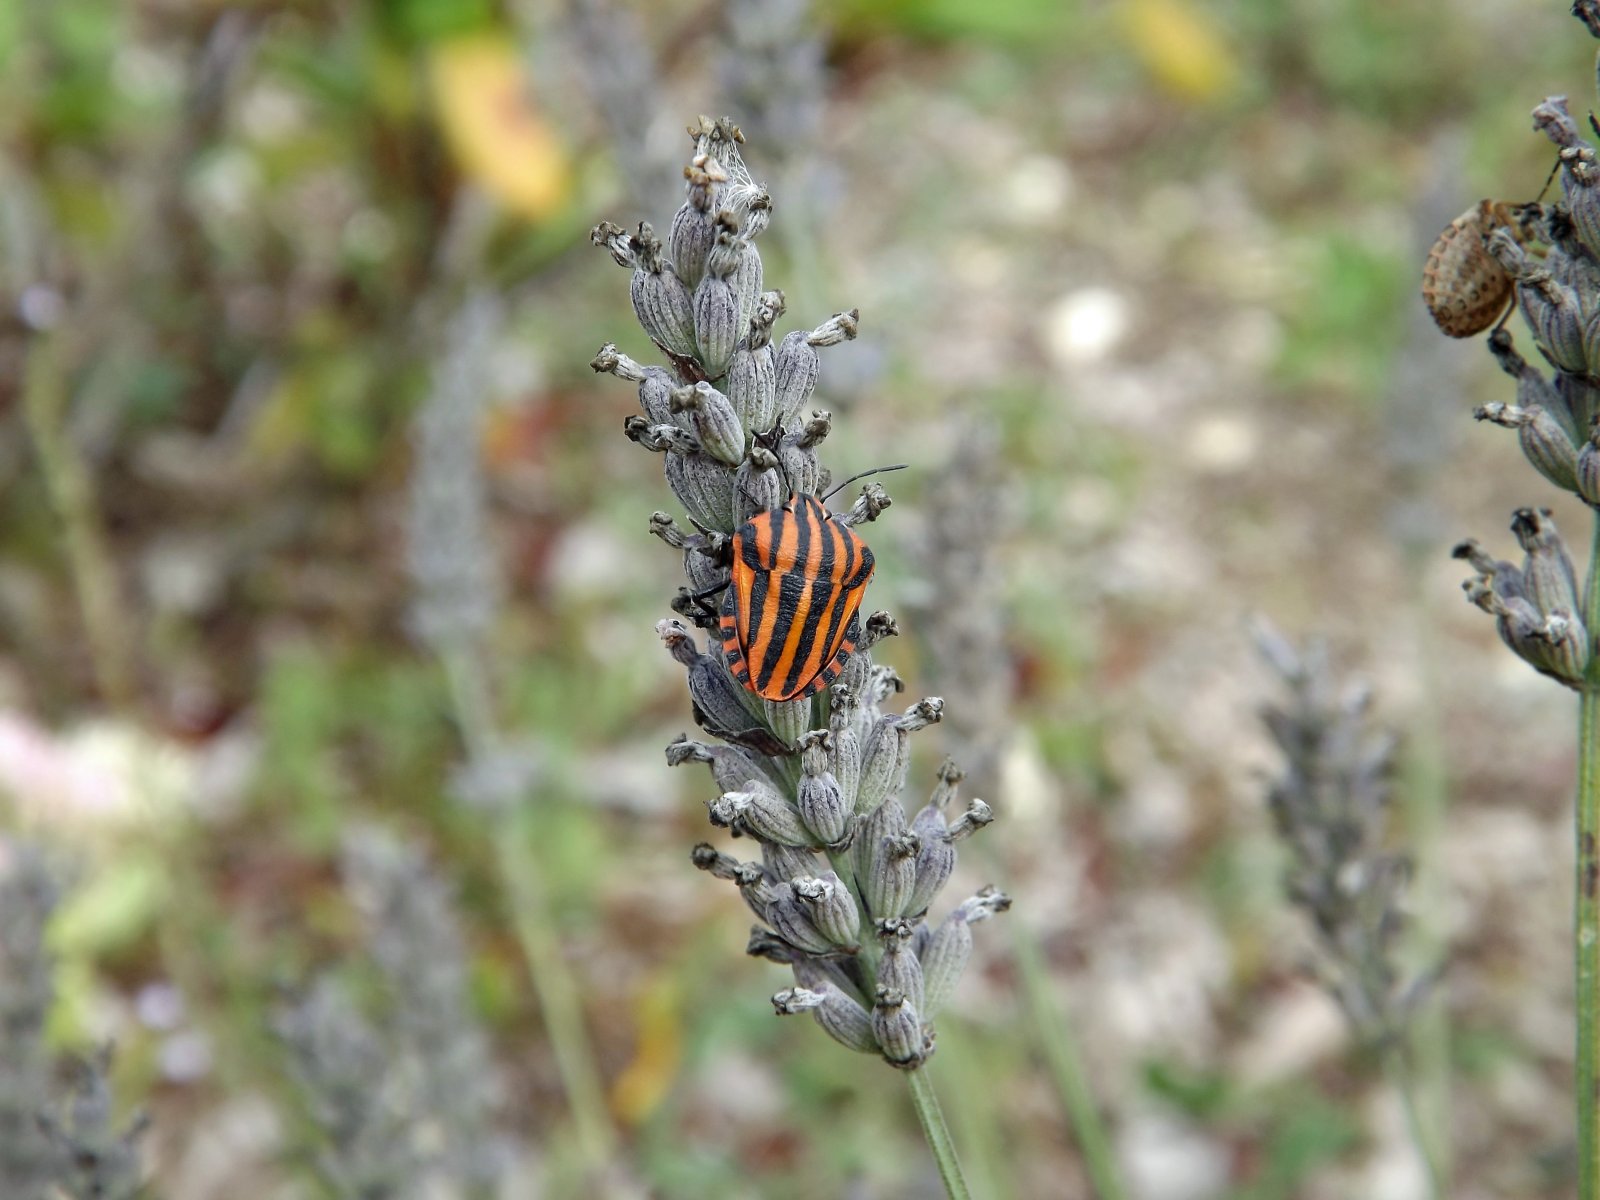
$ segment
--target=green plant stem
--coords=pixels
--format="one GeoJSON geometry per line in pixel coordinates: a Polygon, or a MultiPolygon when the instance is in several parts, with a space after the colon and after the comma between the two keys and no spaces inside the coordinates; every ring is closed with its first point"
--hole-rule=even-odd
{"type": "MultiPolygon", "coordinates": [[[[1440,692],[1435,625],[1429,614],[1426,581],[1431,577],[1433,548],[1430,542],[1427,556],[1412,554],[1409,559],[1413,599],[1411,629],[1420,694],[1406,742],[1402,811],[1415,865],[1411,890],[1414,912],[1410,925],[1411,945],[1423,971],[1433,971],[1444,962],[1449,950],[1441,916],[1446,906],[1441,856],[1450,799],[1440,715],[1440,692]]],[[[1452,1170],[1450,1103],[1450,1021],[1440,988],[1431,988],[1413,1015],[1403,1042],[1387,1055],[1401,1055],[1400,1084],[1419,1153],[1428,1162],[1436,1198],[1449,1194],[1452,1170]]]]}
{"type": "MultiPolygon", "coordinates": [[[[1576,1065],[1579,1200],[1600,1200],[1600,1040],[1600,905],[1596,893],[1600,875],[1600,746],[1600,663],[1591,662],[1581,694],[1579,732],[1579,774],[1575,829],[1575,959],[1577,1030],[1576,1065]]],[[[1600,514],[1596,512],[1584,599],[1584,618],[1591,640],[1600,628],[1600,514]]]]}
{"type": "Polygon", "coordinates": [[[953,1142],[925,1066],[906,1073],[914,1106],[930,1149],[934,1157],[949,1200],[972,1200],[957,1157],[953,1142]]]}
{"type": "Polygon", "coordinates": [[[40,334],[28,352],[22,399],[27,425],[52,504],[63,531],[63,542],[71,572],[96,683],[105,702],[126,713],[133,711],[136,695],[131,654],[132,639],[128,636],[116,573],[99,520],[91,477],[66,429],[68,392],[59,348],[51,334],[40,334]]]}
{"type": "MultiPolygon", "coordinates": [[[[604,1179],[615,1159],[616,1139],[601,1078],[584,1021],[579,989],[562,953],[558,934],[549,919],[550,907],[514,811],[498,815],[492,833],[497,871],[508,900],[514,929],[519,940],[576,1131],[582,1159],[596,1180],[604,1179]]],[[[482,661],[471,649],[458,648],[442,655],[456,715],[469,756],[480,759],[492,751],[497,740],[492,698],[482,661]]]]}
{"type": "Polygon", "coordinates": [[[1011,924],[1013,944],[1026,999],[1060,1095],[1098,1200],[1124,1200],[1125,1192],[1106,1130],[1093,1096],[1073,1029],[1057,1009],[1038,941],[1021,921],[1011,924]]]}
{"type": "Polygon", "coordinates": [[[1411,1139],[1423,1164],[1429,1183],[1429,1196],[1434,1200],[1444,1200],[1448,1193],[1445,1175],[1431,1135],[1421,1111],[1416,1093],[1417,1089],[1401,1046],[1397,1045],[1382,1051],[1386,1074],[1390,1083],[1402,1102],[1411,1139]]]}

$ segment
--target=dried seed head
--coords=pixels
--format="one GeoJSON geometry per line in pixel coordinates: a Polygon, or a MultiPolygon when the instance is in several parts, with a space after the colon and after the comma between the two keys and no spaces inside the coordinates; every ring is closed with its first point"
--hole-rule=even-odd
{"type": "Polygon", "coordinates": [[[766,843],[763,847],[763,858],[770,876],[773,880],[791,882],[797,879],[821,876],[827,869],[825,861],[814,851],[808,848],[766,843]]]}
{"type": "Polygon", "coordinates": [[[1578,451],[1576,471],[1576,491],[1589,505],[1600,506],[1600,443],[1596,443],[1595,436],[1591,435],[1578,451]]]}
{"type": "Polygon", "coordinates": [[[830,871],[820,877],[795,879],[791,885],[795,900],[807,910],[815,926],[830,942],[828,950],[841,949],[853,953],[858,947],[860,916],[855,900],[850,890],[835,872],[830,871]]]}
{"type": "Polygon", "coordinates": [[[913,922],[902,919],[886,919],[876,922],[876,934],[884,952],[878,967],[876,981],[879,986],[892,988],[903,993],[918,1012],[924,1011],[924,976],[921,964],[913,948],[916,927],[913,922]]]}
{"type": "Polygon", "coordinates": [[[816,842],[788,801],[770,788],[747,786],[747,790],[727,793],[706,802],[712,824],[754,836],[764,841],[801,847],[815,846],[816,842]]]}
{"type": "Polygon", "coordinates": [[[1494,331],[1489,338],[1489,348],[1503,371],[1517,381],[1516,405],[1523,408],[1541,407],[1559,422],[1574,444],[1581,441],[1588,427],[1587,420],[1580,422],[1566,396],[1516,351],[1511,333],[1503,327],[1494,331]]]}
{"type": "Polygon", "coordinates": [[[1526,556],[1522,570],[1529,597],[1542,614],[1559,611],[1571,612],[1579,610],[1579,595],[1575,570],[1548,509],[1516,509],[1511,528],[1526,556]]]}
{"type": "Polygon", "coordinates": [[[919,1067],[933,1052],[933,1033],[921,1024],[917,1010],[904,993],[892,988],[880,986],[876,989],[874,1006],[871,1017],[872,1032],[880,1047],[884,1058],[893,1065],[907,1069],[919,1067]]]}
{"type": "Polygon", "coordinates": [[[745,456],[745,436],[739,417],[728,397],[708,383],[701,382],[674,391],[671,395],[671,411],[675,414],[686,414],[704,451],[730,466],[737,466],[745,456]]]}
{"type": "Polygon", "coordinates": [[[797,787],[797,805],[803,821],[822,843],[832,849],[843,849],[853,831],[853,814],[846,804],[838,781],[828,769],[830,736],[827,731],[813,731],[800,738],[802,775],[797,787]]]}
{"type": "Polygon", "coordinates": [[[693,520],[706,528],[730,533],[734,527],[730,520],[734,494],[734,474],[727,465],[708,455],[699,453],[674,453],[668,455],[664,466],[667,483],[693,520]]]}
{"type": "Polygon", "coordinates": [[[1577,491],[1577,450],[1563,425],[1542,406],[1525,408],[1497,402],[1474,409],[1474,418],[1518,430],[1521,446],[1530,463],[1555,485],[1570,491],[1577,491]]]}
{"type": "Polygon", "coordinates": [[[662,350],[681,356],[693,355],[696,347],[695,329],[690,290],[663,255],[661,244],[647,223],[641,223],[638,234],[632,239],[636,264],[630,288],[635,312],[643,329],[662,350]]]}
{"type": "MultiPolygon", "coordinates": [[[[768,919],[775,931],[793,945],[809,954],[822,956],[835,950],[835,943],[816,926],[810,907],[804,905],[796,898],[795,883],[781,883],[773,886],[768,919]]],[[[815,879],[796,882],[816,883],[815,879]]]]}
{"type": "Polygon", "coordinates": [[[726,372],[738,339],[739,319],[738,298],[731,284],[726,280],[707,275],[697,287],[694,296],[694,319],[697,354],[709,379],[721,378],[726,372]]]}
{"type": "Polygon", "coordinates": [[[673,260],[684,283],[692,290],[704,275],[707,257],[716,239],[717,219],[728,178],[720,162],[705,156],[696,156],[685,169],[687,199],[675,215],[669,231],[669,244],[673,260]]]}
{"type": "Polygon", "coordinates": [[[839,1043],[859,1052],[876,1053],[879,1048],[873,1032],[873,1021],[865,1009],[855,1000],[831,984],[822,984],[815,988],[800,987],[783,990],[773,996],[773,1005],[780,1016],[810,1011],[823,1029],[839,1043]]]}
{"type": "Polygon", "coordinates": [[[737,470],[733,490],[733,514],[736,526],[741,525],[758,513],[777,508],[783,504],[787,498],[779,460],[771,451],[759,446],[753,446],[737,470]]]}
{"type": "Polygon", "coordinates": [[[768,432],[775,424],[775,366],[773,349],[768,343],[753,347],[741,343],[732,356],[724,382],[727,393],[748,432],[758,434],[768,432]]]}

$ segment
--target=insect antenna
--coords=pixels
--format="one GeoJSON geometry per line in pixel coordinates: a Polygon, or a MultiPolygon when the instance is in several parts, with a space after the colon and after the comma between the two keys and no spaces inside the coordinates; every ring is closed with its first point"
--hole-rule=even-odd
{"type": "Polygon", "coordinates": [[[908,468],[910,464],[895,464],[874,468],[854,474],[831,488],[821,499],[825,501],[850,483],[875,474],[904,469],[908,468]]]}

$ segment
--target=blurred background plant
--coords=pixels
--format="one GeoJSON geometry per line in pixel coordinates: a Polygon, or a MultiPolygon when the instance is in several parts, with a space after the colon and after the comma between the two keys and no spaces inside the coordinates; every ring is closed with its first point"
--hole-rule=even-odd
{"type": "MultiPolygon", "coordinates": [[[[926,1181],[894,1079],[771,1014],[737,948],[748,917],[681,859],[701,833],[700,780],[661,772],[658,747],[685,729],[680,676],[651,633],[677,564],[639,550],[639,518],[662,499],[614,431],[634,402],[590,375],[588,356],[617,330],[616,276],[597,267],[585,233],[602,215],[635,211],[664,228],[683,149],[680,115],[782,101],[813,143],[782,169],[813,173],[763,247],[797,314],[859,303],[872,338],[832,349],[821,400],[875,456],[927,464],[893,489],[915,521],[875,536],[874,607],[934,615],[958,545],[987,628],[911,619],[896,661],[912,694],[952,693],[972,646],[985,645],[1005,722],[971,728],[973,786],[1003,817],[949,887],[1003,878],[1059,1010],[1070,1013],[1129,1195],[1167,1199],[1416,1195],[1415,1157],[1397,1100],[1328,997],[1298,971],[1305,926],[1280,900],[1280,858],[1260,814],[1262,678],[1241,615],[1263,609],[1370,664],[1388,725],[1432,710],[1449,820],[1408,824],[1407,843],[1436,873],[1417,901],[1453,966],[1431,1002],[1450,1020],[1451,1154],[1463,1197],[1570,1195],[1570,945],[1549,918],[1567,903],[1569,697],[1500,652],[1492,625],[1460,602],[1448,539],[1529,501],[1503,430],[1399,423],[1417,260],[1438,226],[1436,197],[1531,199],[1550,168],[1549,144],[1525,128],[1529,85],[1591,105],[1592,44],[1551,5],[1279,4],[1256,0],[731,3],[363,2],[30,1],[0,10],[0,822],[67,857],[46,1038],[53,1063],[111,1044],[112,1130],[148,1112],[139,1150],[152,1190],[172,1198],[323,1195],[307,1101],[274,1020],[332,966],[357,1024],[388,1037],[366,915],[341,876],[347,834],[371,823],[418,850],[455,899],[465,1000],[503,1091],[492,1122],[518,1186],[568,1193],[588,1171],[546,998],[534,986],[514,881],[536,881],[542,929],[569,973],[622,1180],[660,1196],[916,1195],[926,1181]],[[420,617],[413,520],[427,405],[470,346],[477,380],[447,458],[477,473],[484,570],[445,601],[476,629],[492,723],[473,725],[420,617]],[[805,32],[778,84],[737,99],[776,27],[805,32]],[[946,461],[1003,490],[944,496],[946,461]],[[509,821],[481,801],[515,794],[509,821]]],[[[999,1197],[1090,1191],[1001,936],[984,944],[941,1022],[940,1070],[964,1079],[950,1113],[975,1189],[999,1197]]],[[[1455,413],[1506,396],[1481,347],[1434,347],[1421,377],[1455,413]]],[[[1555,497],[1556,522],[1577,530],[1581,505],[1555,497]]]]}

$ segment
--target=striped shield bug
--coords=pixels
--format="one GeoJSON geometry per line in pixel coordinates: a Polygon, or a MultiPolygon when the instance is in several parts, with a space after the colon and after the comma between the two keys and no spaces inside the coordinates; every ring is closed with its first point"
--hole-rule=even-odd
{"type": "MultiPolygon", "coordinates": [[[[722,603],[719,621],[724,657],[735,679],[762,698],[779,701],[808,697],[835,681],[860,639],[859,608],[875,566],[872,551],[845,521],[828,510],[825,497],[793,493],[784,505],[755,514],[733,534],[730,580],[722,603]]],[[[877,471],[903,469],[904,464],[853,475],[834,490],[877,471]]]]}
{"type": "Polygon", "coordinates": [[[1508,311],[1514,294],[1514,282],[1485,246],[1487,237],[1497,229],[1506,227],[1521,244],[1538,239],[1537,226],[1545,211],[1539,203],[1513,204],[1485,199],[1453,220],[1438,237],[1429,252],[1423,270],[1422,296],[1434,321],[1446,335],[1458,338],[1470,337],[1492,326],[1508,311]]]}

